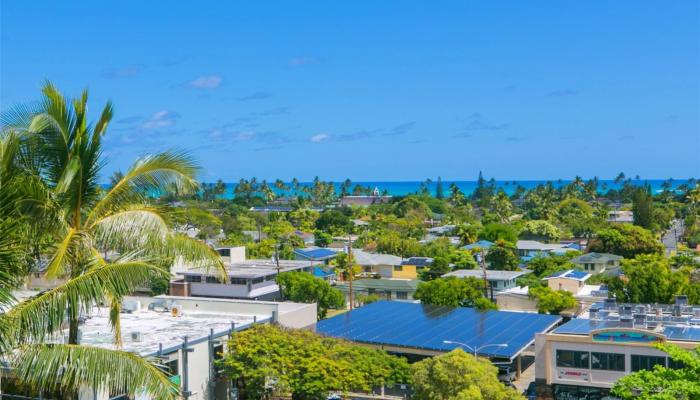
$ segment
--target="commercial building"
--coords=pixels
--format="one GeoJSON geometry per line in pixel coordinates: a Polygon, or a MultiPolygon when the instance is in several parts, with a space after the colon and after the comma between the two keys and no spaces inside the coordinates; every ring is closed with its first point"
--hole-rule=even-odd
{"type": "Polygon", "coordinates": [[[493,292],[499,292],[517,287],[516,282],[517,278],[528,273],[530,271],[509,271],[474,269],[472,270],[456,270],[443,275],[443,277],[455,277],[459,278],[472,277],[479,279],[483,279],[486,278],[493,292]]]}
{"type": "Polygon", "coordinates": [[[319,263],[313,261],[295,260],[245,260],[245,247],[239,247],[217,249],[223,260],[227,273],[227,280],[223,283],[217,271],[210,271],[179,265],[173,268],[173,273],[179,277],[170,282],[170,293],[178,296],[211,297],[257,300],[276,300],[280,295],[279,287],[276,282],[276,277],[278,273],[294,271],[312,273],[319,263]]]}
{"type": "Polygon", "coordinates": [[[642,369],[649,369],[658,364],[670,367],[675,365],[665,353],[653,347],[654,343],[670,343],[686,349],[692,349],[700,346],[700,307],[687,305],[687,297],[678,296],[674,305],[617,304],[614,299],[609,299],[590,308],[588,318],[573,319],[550,332],[537,335],[535,349],[537,361],[536,366],[536,379],[539,385],[537,398],[550,399],[586,399],[595,400],[605,398],[617,379],[642,369]]]}
{"type": "Polygon", "coordinates": [[[411,302],[379,301],[317,323],[317,332],[330,336],[342,338],[403,355],[413,359],[443,354],[459,347],[470,353],[475,353],[499,363],[512,363],[517,377],[521,373],[521,354],[533,344],[537,333],[546,333],[561,321],[561,316],[503,311],[491,311],[481,312],[472,308],[458,307],[434,306],[411,302]]]}
{"type": "MultiPolygon", "coordinates": [[[[228,379],[221,379],[214,363],[226,349],[228,339],[232,332],[244,330],[257,323],[276,323],[289,328],[313,328],[317,319],[316,304],[284,303],[202,298],[193,298],[169,296],[152,297],[128,297],[124,300],[120,317],[121,335],[123,339],[122,350],[144,357],[157,359],[166,369],[172,381],[178,384],[183,398],[190,400],[230,399],[231,389],[228,379]]],[[[110,308],[94,307],[86,316],[79,329],[79,339],[81,344],[111,349],[116,349],[109,319],[110,308]]],[[[80,393],[79,400],[127,400],[119,393],[111,393],[87,388],[80,393]]],[[[149,400],[147,396],[139,395],[138,400],[149,400]]]]}

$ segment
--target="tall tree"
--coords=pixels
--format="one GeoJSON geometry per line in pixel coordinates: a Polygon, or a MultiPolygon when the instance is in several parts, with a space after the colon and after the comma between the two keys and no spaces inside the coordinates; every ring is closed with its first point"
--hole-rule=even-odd
{"type": "Polygon", "coordinates": [[[438,199],[442,199],[445,198],[443,185],[441,177],[439,176],[437,180],[436,189],[436,196],[434,196],[438,199]]]}
{"type": "Polygon", "coordinates": [[[653,229],[653,213],[654,215],[653,199],[650,186],[644,186],[646,187],[636,189],[632,197],[632,207],[634,222],[635,225],[640,226],[646,229],[653,229]]]}
{"type": "MultiPolygon", "coordinates": [[[[197,167],[185,154],[172,152],[143,157],[105,192],[97,182],[102,166],[102,140],[112,116],[111,103],[106,104],[95,124],[87,121],[87,92],[68,102],[51,83],[43,86],[43,97],[38,109],[18,108],[3,118],[3,141],[13,135],[16,151],[13,158],[4,151],[2,165],[16,165],[16,170],[31,171],[34,177],[22,185],[31,199],[10,196],[11,211],[0,220],[29,218],[44,227],[54,240],[47,269],[47,277],[67,277],[67,282],[22,302],[0,316],[0,343],[14,348],[12,361],[21,383],[70,396],[81,387],[103,388],[111,392],[134,394],[142,390],[156,398],[174,398],[178,394],[161,371],[133,354],[87,346],[78,346],[78,316],[81,310],[90,310],[94,305],[110,301],[112,309],[110,316],[116,348],[120,347],[119,311],[122,297],[155,276],[169,276],[160,261],[182,256],[184,260],[223,269],[219,256],[205,245],[171,232],[161,211],[147,203],[151,193],[161,193],[172,187],[182,193],[191,192],[198,187],[194,177],[197,167]],[[66,316],[69,328],[68,345],[42,344],[46,337],[62,329],[66,316]],[[120,256],[109,260],[100,255],[103,249],[115,250],[120,256]],[[12,214],[23,209],[25,205],[32,205],[31,213],[12,214]]],[[[0,285],[4,291],[12,286],[0,285]]]]}

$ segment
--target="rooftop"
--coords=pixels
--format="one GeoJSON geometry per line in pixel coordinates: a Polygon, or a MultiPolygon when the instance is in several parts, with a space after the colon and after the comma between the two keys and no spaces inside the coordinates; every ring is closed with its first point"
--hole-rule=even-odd
{"type": "Polygon", "coordinates": [[[585,254],[575,257],[571,260],[574,263],[598,263],[610,261],[615,261],[622,260],[624,257],[616,255],[605,253],[597,253],[593,252],[585,254]]]}
{"type": "Polygon", "coordinates": [[[557,244],[559,243],[554,244],[544,243],[533,240],[517,240],[516,245],[517,249],[522,250],[529,250],[550,251],[560,249],[569,248],[567,244],[557,244]]]}
{"type": "Polygon", "coordinates": [[[433,263],[433,258],[427,257],[411,257],[407,260],[402,261],[401,265],[411,265],[421,267],[429,266],[433,263]]]}
{"type": "Polygon", "coordinates": [[[480,240],[476,242],[463,247],[464,249],[471,250],[476,248],[487,249],[491,247],[494,243],[490,241],[486,240],[480,240]]]}
{"type": "Polygon", "coordinates": [[[332,250],[327,248],[313,247],[308,248],[298,249],[294,249],[294,253],[299,256],[303,257],[307,259],[320,261],[333,258],[339,253],[335,250],[332,250]]]}
{"type": "MultiPolygon", "coordinates": [[[[418,280],[400,279],[392,279],[382,278],[380,279],[370,278],[368,279],[360,279],[353,281],[353,291],[358,290],[365,290],[370,289],[381,290],[404,291],[415,291],[418,285],[418,280]]],[[[337,285],[338,288],[342,290],[348,290],[349,284],[346,282],[342,282],[337,285]]]]}
{"type": "Polygon", "coordinates": [[[542,279],[544,280],[557,278],[570,279],[578,281],[586,281],[591,275],[587,272],[571,269],[557,272],[542,279]]]}
{"type": "Polygon", "coordinates": [[[364,266],[391,265],[397,266],[402,264],[402,258],[394,255],[386,254],[373,253],[367,252],[363,250],[357,249],[353,249],[352,254],[357,264],[364,266]]]}
{"type": "MultiPolygon", "coordinates": [[[[486,280],[509,280],[513,279],[526,274],[530,271],[512,271],[490,270],[486,270],[486,280]]],[[[442,277],[448,277],[452,276],[460,278],[470,277],[483,278],[484,276],[484,270],[480,269],[474,269],[470,270],[456,270],[446,274],[442,277]]]]}
{"type": "MultiPolygon", "coordinates": [[[[257,259],[259,260],[249,260],[230,263],[224,263],[228,272],[228,277],[245,278],[254,278],[277,274],[278,270],[277,263],[272,260],[257,259]]],[[[305,260],[279,260],[279,272],[288,272],[310,267],[309,261],[305,260]]],[[[216,271],[200,271],[191,269],[183,272],[176,272],[180,275],[188,275],[211,276],[216,275],[216,271]]]]}
{"type": "Polygon", "coordinates": [[[499,311],[480,312],[472,308],[435,306],[404,302],[388,301],[379,301],[317,323],[317,332],[330,336],[339,337],[357,342],[375,345],[391,346],[407,353],[412,349],[416,349],[437,352],[448,352],[460,346],[456,344],[445,344],[445,340],[464,343],[474,347],[480,347],[484,345],[506,343],[507,347],[486,346],[479,354],[486,357],[512,359],[534,342],[535,334],[547,332],[561,321],[561,317],[552,315],[499,311]]]}
{"type": "MultiPolygon", "coordinates": [[[[130,313],[121,313],[120,318],[121,330],[123,341],[123,350],[136,353],[142,356],[154,355],[161,348],[166,349],[180,345],[186,336],[190,342],[209,336],[211,330],[216,334],[227,334],[230,330],[233,322],[237,328],[242,328],[253,323],[254,316],[259,322],[270,317],[270,315],[260,315],[217,312],[183,311],[181,316],[173,317],[170,311],[157,311],[145,309],[140,309],[130,313]],[[131,335],[138,332],[140,337],[135,340],[131,335]]],[[[109,320],[110,308],[94,307],[90,317],[80,326],[81,338],[81,343],[98,347],[114,349],[114,340],[109,320]]]]}

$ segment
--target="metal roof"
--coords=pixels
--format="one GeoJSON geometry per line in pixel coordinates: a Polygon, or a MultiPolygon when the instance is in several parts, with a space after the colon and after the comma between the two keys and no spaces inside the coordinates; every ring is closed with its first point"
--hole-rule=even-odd
{"type": "Polygon", "coordinates": [[[478,247],[478,248],[487,249],[491,247],[494,243],[490,241],[486,240],[480,240],[476,242],[463,247],[464,249],[471,250],[478,247]]]}
{"type": "Polygon", "coordinates": [[[338,252],[327,248],[305,248],[301,249],[295,249],[294,252],[296,254],[307,259],[314,260],[325,260],[337,256],[338,252]]]}
{"type": "Polygon", "coordinates": [[[397,266],[402,264],[402,258],[400,257],[388,254],[371,253],[363,250],[357,249],[353,249],[352,254],[357,264],[363,266],[391,265],[397,266]]]}
{"type": "Polygon", "coordinates": [[[503,311],[491,311],[481,312],[472,308],[436,306],[394,301],[379,301],[317,323],[317,332],[323,334],[368,344],[390,346],[406,349],[406,353],[410,353],[410,349],[419,349],[440,352],[448,352],[460,346],[456,344],[445,344],[445,340],[464,343],[473,347],[479,347],[491,344],[507,344],[507,347],[485,347],[479,354],[486,357],[513,359],[534,341],[536,334],[547,332],[561,321],[561,317],[553,315],[503,311]]]}
{"type": "Polygon", "coordinates": [[[574,263],[599,263],[603,262],[612,261],[622,260],[624,257],[607,253],[600,253],[592,252],[590,253],[584,254],[574,258],[571,261],[574,263]]]}
{"type": "MultiPolygon", "coordinates": [[[[353,281],[353,291],[358,290],[362,291],[363,290],[371,289],[378,290],[405,291],[414,292],[418,285],[418,280],[398,279],[379,279],[371,278],[369,279],[361,279],[353,281]]],[[[343,282],[336,285],[340,289],[346,291],[350,288],[348,282],[343,282]]]]}
{"type": "MultiPolygon", "coordinates": [[[[507,280],[511,280],[526,274],[530,271],[512,271],[490,270],[486,269],[486,276],[487,280],[498,280],[502,281],[507,280]]],[[[456,270],[446,274],[442,277],[450,277],[452,276],[460,278],[470,277],[483,278],[484,274],[484,270],[480,269],[474,269],[470,270],[456,270]]]]}
{"type": "Polygon", "coordinates": [[[573,279],[571,280],[583,281],[587,280],[591,275],[587,272],[570,269],[571,270],[566,270],[557,272],[545,278],[543,278],[544,280],[556,278],[573,279]]]}

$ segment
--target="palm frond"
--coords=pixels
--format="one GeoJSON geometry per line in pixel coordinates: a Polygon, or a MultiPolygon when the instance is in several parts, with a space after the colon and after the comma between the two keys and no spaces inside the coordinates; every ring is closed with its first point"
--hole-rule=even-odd
{"type": "Polygon", "coordinates": [[[66,317],[66,313],[77,317],[81,309],[90,310],[94,304],[99,304],[109,297],[120,298],[130,293],[136,288],[146,283],[154,276],[168,277],[168,272],[147,263],[133,261],[125,263],[114,263],[92,268],[78,277],[73,278],[59,286],[41,293],[20,303],[0,317],[0,319],[8,318],[13,328],[12,339],[17,342],[24,343],[31,340],[42,340],[47,336],[59,330],[66,317]]]}
{"type": "Polygon", "coordinates": [[[46,273],[47,278],[51,279],[59,277],[67,272],[67,264],[69,264],[71,256],[71,251],[76,247],[77,238],[80,233],[74,228],[69,228],[64,237],[58,245],[54,253],[47,266],[46,273]]]}
{"type": "Polygon", "coordinates": [[[185,262],[195,268],[218,273],[223,281],[227,280],[227,272],[220,255],[212,248],[205,243],[199,240],[193,239],[183,234],[170,234],[161,250],[164,252],[163,256],[169,259],[185,262]]]}
{"type": "Polygon", "coordinates": [[[127,352],[80,345],[52,344],[36,344],[22,347],[16,351],[11,363],[14,373],[21,382],[32,387],[55,392],[76,393],[82,388],[86,387],[118,394],[126,394],[130,396],[145,394],[150,398],[161,400],[178,399],[178,389],[158,366],[135,354],[127,352]]]}
{"type": "Polygon", "coordinates": [[[96,205],[85,220],[89,223],[121,207],[126,200],[130,202],[136,197],[146,197],[164,192],[171,186],[175,187],[178,192],[185,193],[193,191],[198,185],[194,177],[199,168],[185,152],[165,152],[159,154],[146,156],[136,162],[120,181],[116,183],[96,205]]]}
{"type": "Polygon", "coordinates": [[[158,209],[154,207],[138,204],[125,207],[127,208],[94,221],[87,228],[93,235],[98,246],[113,249],[119,251],[141,247],[147,242],[155,240],[163,242],[168,234],[169,230],[158,209]]]}

